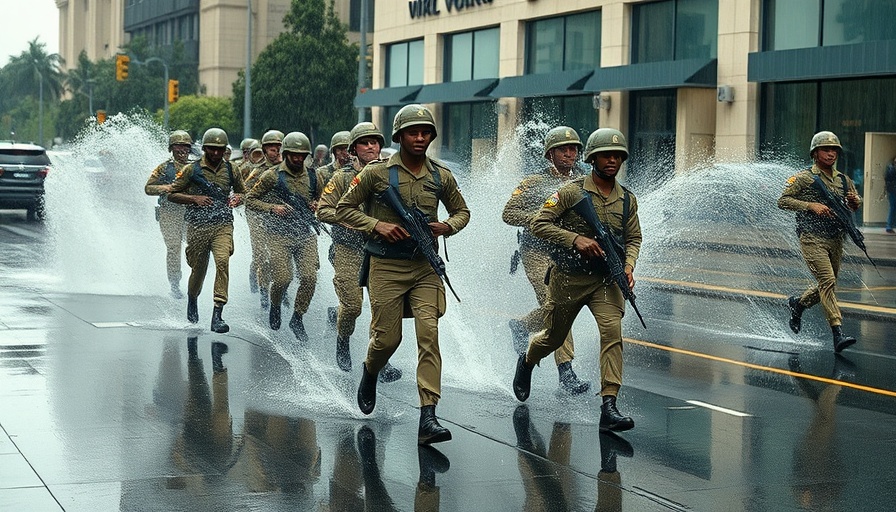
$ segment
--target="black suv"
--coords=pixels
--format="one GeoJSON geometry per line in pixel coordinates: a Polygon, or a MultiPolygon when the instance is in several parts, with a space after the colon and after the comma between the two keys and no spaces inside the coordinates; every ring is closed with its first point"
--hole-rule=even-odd
{"type": "Polygon", "coordinates": [[[27,216],[29,220],[38,220],[43,218],[44,198],[44,182],[50,167],[50,161],[43,147],[32,144],[7,141],[0,141],[0,209],[16,209],[23,208],[27,210],[27,216]]]}

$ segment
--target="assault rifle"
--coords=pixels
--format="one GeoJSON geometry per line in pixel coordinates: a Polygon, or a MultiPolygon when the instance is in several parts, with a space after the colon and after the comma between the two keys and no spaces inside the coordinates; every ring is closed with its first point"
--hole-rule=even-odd
{"type": "Polygon", "coordinates": [[[222,189],[209,182],[207,178],[200,172],[194,172],[191,175],[190,179],[200,190],[202,194],[218,200],[228,200],[228,195],[225,195],[222,189]]]}
{"type": "Polygon", "coordinates": [[[843,227],[857,247],[862,250],[875,269],[877,269],[875,262],[870,256],[864,243],[864,235],[856,226],[854,221],[853,212],[846,206],[845,199],[836,197],[827,186],[825,186],[817,175],[813,175],[813,187],[821,194],[823,203],[830,208],[839,222],[843,227]]]}
{"type": "Polygon", "coordinates": [[[408,208],[402,200],[395,186],[390,185],[384,191],[378,194],[379,198],[391,207],[401,218],[401,224],[408,232],[417,245],[418,250],[425,256],[436,273],[446,284],[458,302],[461,302],[453,288],[447,275],[445,263],[438,253],[436,241],[433,237],[427,216],[417,208],[408,208]]]}
{"type": "Polygon", "coordinates": [[[302,196],[286,190],[278,184],[274,189],[276,196],[285,202],[297,215],[302,223],[306,224],[314,230],[320,236],[322,229],[327,235],[331,235],[330,230],[319,221],[307,200],[302,196]]]}
{"type": "Polygon", "coordinates": [[[574,205],[572,209],[595,231],[595,239],[603,251],[605,260],[611,277],[620,289],[625,300],[629,302],[637,315],[642,325],[646,328],[644,320],[636,305],[634,292],[630,289],[627,276],[624,270],[624,265],[617,251],[620,246],[619,242],[608,232],[595,213],[592,201],[587,192],[583,191],[583,198],[574,205]]]}

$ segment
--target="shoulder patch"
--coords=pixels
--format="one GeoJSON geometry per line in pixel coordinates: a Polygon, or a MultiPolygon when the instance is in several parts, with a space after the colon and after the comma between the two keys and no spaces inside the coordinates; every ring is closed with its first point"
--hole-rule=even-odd
{"type": "Polygon", "coordinates": [[[333,180],[329,181],[324,189],[323,193],[325,194],[329,194],[335,191],[335,185],[333,181],[331,181],[333,180]]]}
{"type": "Polygon", "coordinates": [[[354,176],[350,184],[350,188],[354,188],[356,186],[360,183],[360,172],[359,174],[354,176]]]}
{"type": "Polygon", "coordinates": [[[544,207],[551,208],[557,205],[559,201],[559,194],[560,193],[556,192],[550,196],[544,203],[544,207]]]}
{"type": "Polygon", "coordinates": [[[524,192],[519,188],[517,188],[512,192],[512,196],[515,196],[520,195],[524,192]]]}
{"type": "Polygon", "coordinates": [[[791,185],[795,182],[797,178],[796,175],[793,175],[786,180],[787,185],[791,185]]]}

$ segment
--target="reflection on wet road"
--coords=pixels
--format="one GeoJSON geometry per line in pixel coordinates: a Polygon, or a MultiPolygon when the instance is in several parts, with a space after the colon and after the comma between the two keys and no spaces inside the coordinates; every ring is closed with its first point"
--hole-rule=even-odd
{"type": "MultiPolygon", "coordinates": [[[[315,299],[320,315],[308,314],[309,347],[298,347],[289,336],[257,326],[264,319],[247,290],[235,291],[230,315],[233,331],[226,336],[190,328],[182,318],[183,304],[163,295],[75,294],[55,287],[56,276],[21,257],[41,253],[42,231],[4,218],[26,236],[5,228],[0,239],[0,510],[440,510],[561,510],[636,511],[669,510],[890,510],[896,494],[896,352],[892,292],[896,267],[883,267],[883,280],[866,282],[878,311],[858,301],[844,321],[861,342],[837,357],[831,352],[823,318],[807,315],[802,335],[790,334],[780,300],[799,279],[764,287],[746,272],[727,272],[721,258],[705,255],[713,270],[691,280],[659,273],[644,277],[639,297],[649,328],[644,331],[632,317],[625,320],[625,384],[619,399],[638,426],[621,436],[599,433],[599,396],[568,396],[558,391],[555,370],[547,364],[535,370],[532,398],[521,406],[509,390],[514,362],[506,314],[494,321],[488,308],[450,310],[444,325],[445,386],[438,414],[455,439],[435,447],[417,447],[416,385],[408,378],[379,386],[378,408],[369,418],[359,414],[353,400],[361,365],[348,375],[335,367],[333,333],[323,307],[332,298],[324,293],[315,299]]],[[[594,328],[583,316],[576,325],[576,370],[582,379],[597,381],[594,328]]],[[[416,355],[406,342],[394,360],[410,376],[416,355]]],[[[351,356],[358,362],[364,353],[363,339],[354,339],[351,356]]]]}

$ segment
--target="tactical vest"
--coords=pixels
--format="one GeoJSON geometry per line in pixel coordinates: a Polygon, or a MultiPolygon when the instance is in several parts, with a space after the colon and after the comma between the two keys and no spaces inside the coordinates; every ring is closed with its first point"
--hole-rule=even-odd
{"type": "MultiPolygon", "coordinates": [[[[796,232],[798,236],[807,233],[819,236],[825,238],[839,238],[844,236],[845,231],[842,225],[837,218],[820,216],[808,211],[796,211],[796,232]]],[[[808,186],[803,191],[800,198],[809,202],[818,202],[824,204],[821,193],[816,190],[812,187],[808,186]]],[[[842,196],[834,189],[834,196],[845,197],[848,191],[848,187],[845,176],[841,173],[839,176],[841,181],[842,191],[842,196]]]]}
{"type": "MultiPolygon", "coordinates": [[[[554,245],[551,251],[551,257],[557,268],[564,273],[580,275],[609,275],[610,271],[605,259],[601,258],[585,258],[577,249],[554,245]]],[[[622,186],[624,192],[623,199],[622,226],[622,233],[621,238],[615,234],[613,229],[608,225],[604,226],[614,241],[613,246],[621,260],[625,262],[625,248],[626,230],[630,212],[630,192],[622,186]]],[[[601,247],[605,252],[608,248],[601,247]]]]}
{"type": "MultiPolygon", "coordinates": [[[[371,238],[366,241],[364,248],[370,254],[385,258],[410,260],[418,256],[417,246],[417,242],[411,238],[408,238],[395,243],[391,243],[379,238],[371,238]]],[[[389,168],[389,184],[399,191],[399,167],[396,165],[389,168]]],[[[434,192],[438,201],[440,200],[442,191],[441,175],[437,168],[431,171],[436,189],[434,192]]]]}
{"type": "MultiPolygon", "coordinates": [[[[265,196],[264,201],[277,204],[286,204],[293,209],[285,216],[280,216],[267,211],[261,220],[266,230],[272,233],[284,236],[305,238],[314,233],[313,229],[301,219],[296,207],[289,204],[303,201],[303,197],[299,194],[291,191],[288,186],[285,179],[286,171],[281,170],[277,172],[277,183],[265,196]]],[[[309,177],[309,188],[311,199],[304,199],[310,203],[317,198],[317,181],[316,170],[306,170],[309,177]]]]}
{"type": "Polygon", "coordinates": [[[195,161],[192,166],[192,180],[196,188],[200,189],[199,195],[207,195],[212,198],[212,204],[208,206],[187,205],[185,216],[186,222],[193,225],[212,225],[232,223],[233,219],[232,209],[229,203],[230,199],[229,194],[233,184],[233,173],[231,163],[224,161],[228,174],[228,185],[225,191],[214,183],[207,180],[204,175],[200,161],[195,161]],[[203,190],[199,183],[204,180],[210,186],[211,190],[203,190]]]}

